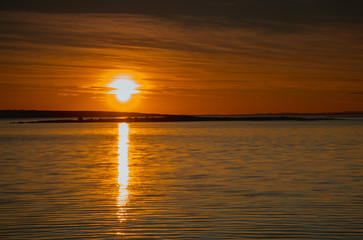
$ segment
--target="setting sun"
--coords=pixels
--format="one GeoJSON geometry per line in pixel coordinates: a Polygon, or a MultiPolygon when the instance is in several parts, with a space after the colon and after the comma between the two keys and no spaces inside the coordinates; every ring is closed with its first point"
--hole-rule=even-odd
{"type": "Polygon", "coordinates": [[[109,84],[107,86],[114,89],[114,90],[108,93],[113,94],[115,94],[118,101],[119,100],[121,102],[127,102],[130,98],[132,94],[138,93],[140,92],[136,89],[140,86],[128,78],[124,77],[122,78],[118,78],[113,81],[109,84]]]}

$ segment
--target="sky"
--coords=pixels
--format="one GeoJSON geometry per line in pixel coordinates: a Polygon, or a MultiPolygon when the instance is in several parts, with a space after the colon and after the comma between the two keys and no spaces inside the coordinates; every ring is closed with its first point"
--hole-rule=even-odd
{"type": "Polygon", "coordinates": [[[243,114],[266,113],[316,113],[348,111],[363,111],[363,1],[349,0],[164,0],[34,0],[30,1],[2,0],[0,4],[0,109],[130,111],[134,112],[180,114],[243,114]],[[132,79],[138,87],[129,102],[124,103],[118,102],[109,84],[116,79],[132,79]]]}

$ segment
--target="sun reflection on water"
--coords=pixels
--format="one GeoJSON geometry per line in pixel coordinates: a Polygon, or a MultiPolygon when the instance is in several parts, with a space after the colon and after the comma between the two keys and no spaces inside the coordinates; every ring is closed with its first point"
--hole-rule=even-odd
{"type": "Polygon", "coordinates": [[[119,130],[118,153],[118,178],[119,192],[117,200],[118,212],[118,217],[121,222],[126,221],[127,212],[126,212],[129,194],[128,189],[129,172],[128,163],[128,150],[129,144],[128,146],[129,138],[128,139],[129,132],[129,128],[127,123],[119,123],[118,132],[119,130]]]}

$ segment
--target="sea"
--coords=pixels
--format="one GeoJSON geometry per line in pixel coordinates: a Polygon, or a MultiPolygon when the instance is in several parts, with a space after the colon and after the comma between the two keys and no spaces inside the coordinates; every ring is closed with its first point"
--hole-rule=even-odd
{"type": "Polygon", "coordinates": [[[132,123],[69,123],[9,124],[10,120],[0,120],[0,239],[258,239],[363,239],[363,118],[350,118],[345,120],[317,121],[244,121],[132,123]]]}

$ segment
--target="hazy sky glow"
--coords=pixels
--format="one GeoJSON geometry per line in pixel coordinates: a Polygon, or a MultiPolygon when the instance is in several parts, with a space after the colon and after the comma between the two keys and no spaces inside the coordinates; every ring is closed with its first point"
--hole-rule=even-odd
{"type": "Polygon", "coordinates": [[[260,0],[232,1],[213,0],[189,1],[117,1],[113,0],[63,1],[13,1],[0,2],[0,109],[79,110],[102,110],[192,114],[211,113],[222,114],[280,112],[322,112],[363,110],[363,19],[361,12],[363,5],[360,1],[311,0],[279,1],[260,0]],[[116,75],[128,74],[140,85],[138,94],[134,94],[128,104],[117,104],[109,97],[111,89],[108,85],[116,75]]]}

